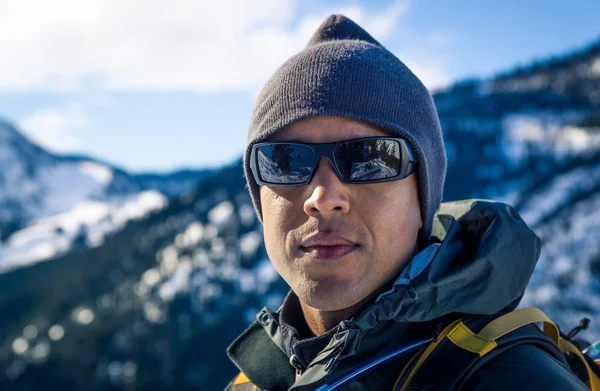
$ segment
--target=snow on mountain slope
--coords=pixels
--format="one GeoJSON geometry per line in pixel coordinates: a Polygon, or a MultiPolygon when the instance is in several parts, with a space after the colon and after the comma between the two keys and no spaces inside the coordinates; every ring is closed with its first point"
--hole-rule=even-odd
{"type": "Polygon", "coordinates": [[[141,189],[133,182],[120,194],[114,194],[108,190],[115,176],[114,168],[88,159],[71,159],[51,154],[33,144],[7,123],[0,123],[0,208],[4,211],[0,218],[0,238],[4,238],[13,232],[1,228],[13,221],[20,221],[19,228],[37,219],[67,212],[78,202],[86,200],[98,200],[109,201],[115,196],[119,197],[125,194],[133,194],[141,189]]]}
{"type": "Polygon", "coordinates": [[[105,236],[123,228],[128,221],[140,219],[150,213],[164,208],[168,202],[165,196],[155,191],[146,191],[111,202],[89,201],[78,201],[66,212],[54,215],[36,220],[27,227],[12,234],[4,244],[0,244],[0,273],[22,265],[26,265],[48,259],[62,254],[72,249],[77,243],[91,247],[102,245],[105,236]]]}
{"type": "MultiPolygon", "coordinates": [[[[273,308],[280,305],[288,288],[271,265],[264,250],[262,233],[244,184],[240,161],[200,185],[190,196],[174,198],[155,215],[148,216],[107,238],[101,245],[67,253],[51,262],[42,262],[0,274],[0,317],[12,318],[12,322],[0,322],[0,368],[0,390],[22,381],[43,384],[56,376],[48,367],[76,367],[90,373],[87,383],[121,388],[134,381],[139,389],[165,389],[159,374],[176,371],[182,375],[173,378],[172,389],[210,389],[222,386],[235,372],[223,351],[233,332],[237,332],[254,319],[257,311],[265,305],[273,308]],[[102,339],[91,355],[79,354],[83,341],[98,341],[102,339]],[[114,373],[124,366],[137,369],[132,379],[114,373]],[[30,374],[39,370],[39,377],[30,374]]],[[[53,384],[63,384],[58,378],[53,384]]]]}
{"type": "Polygon", "coordinates": [[[582,51],[517,69],[489,80],[471,80],[459,83],[447,90],[434,95],[448,152],[448,174],[444,191],[445,200],[475,197],[502,200],[514,205],[526,222],[542,239],[541,256],[520,306],[538,306],[568,332],[585,316],[592,319],[592,327],[581,336],[593,340],[600,339],[600,75],[600,40],[582,51]]]}
{"type": "Polygon", "coordinates": [[[566,111],[564,112],[542,112],[528,113],[524,112],[514,113],[505,116],[502,123],[504,138],[501,143],[507,158],[507,163],[513,166],[520,164],[531,154],[543,154],[553,156],[558,160],[563,160],[576,156],[592,153],[600,149],[600,127],[583,127],[575,125],[584,120],[589,113],[581,111],[566,111]]]}
{"type": "Polygon", "coordinates": [[[105,163],[83,157],[53,155],[34,144],[8,123],[0,121],[0,271],[50,258],[69,250],[73,246],[98,245],[105,235],[123,227],[129,219],[135,219],[163,208],[167,203],[167,195],[191,190],[205,173],[201,171],[188,170],[167,174],[149,174],[133,175],[105,163]]]}
{"type": "Polygon", "coordinates": [[[557,209],[563,207],[574,197],[583,192],[587,192],[600,186],[600,167],[596,165],[588,167],[581,166],[554,178],[547,184],[539,190],[529,193],[523,202],[520,209],[522,217],[532,226],[537,226],[541,219],[557,209]]]}
{"type": "Polygon", "coordinates": [[[592,341],[600,339],[600,329],[598,316],[600,300],[600,286],[598,278],[600,271],[600,191],[591,196],[567,206],[555,216],[542,224],[534,225],[535,230],[542,240],[543,245],[541,256],[525,295],[522,306],[536,306],[542,308],[567,330],[576,326],[583,317],[593,318],[592,327],[584,333],[584,337],[592,341]]]}

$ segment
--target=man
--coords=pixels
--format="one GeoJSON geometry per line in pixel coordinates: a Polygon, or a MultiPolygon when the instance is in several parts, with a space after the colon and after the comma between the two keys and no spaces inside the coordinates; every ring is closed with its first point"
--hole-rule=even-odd
{"type": "MultiPolygon", "coordinates": [[[[424,350],[414,351],[386,361],[360,376],[355,369],[417,341],[431,341],[447,323],[468,316],[476,320],[515,310],[539,255],[539,240],[510,207],[494,202],[467,202],[444,204],[439,211],[446,168],[446,159],[438,117],[430,93],[407,67],[354,22],[336,14],[322,24],[304,50],[284,63],[267,83],[258,98],[250,124],[244,163],[248,185],[256,210],[264,226],[265,245],[271,262],[292,289],[278,312],[263,308],[256,320],[228,349],[229,356],[242,372],[227,388],[235,390],[313,390],[351,373],[352,379],[343,381],[342,390],[397,390],[409,384],[415,389],[503,390],[507,389],[582,390],[587,388],[571,373],[561,355],[553,355],[534,344],[523,344],[507,350],[451,384],[442,379],[454,373],[437,367],[445,358],[431,359],[432,372],[406,380],[401,374],[411,357],[413,365],[424,350]],[[434,383],[439,374],[441,383],[434,383]]],[[[534,338],[546,338],[536,329],[534,338]]]]}

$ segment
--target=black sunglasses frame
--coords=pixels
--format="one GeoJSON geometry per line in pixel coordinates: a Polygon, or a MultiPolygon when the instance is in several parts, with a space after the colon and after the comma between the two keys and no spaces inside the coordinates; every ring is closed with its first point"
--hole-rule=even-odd
{"type": "Polygon", "coordinates": [[[279,142],[266,142],[258,143],[252,146],[250,161],[250,168],[257,184],[261,186],[280,187],[293,187],[302,186],[308,184],[312,179],[316,170],[316,167],[321,158],[327,158],[333,166],[338,177],[343,183],[354,184],[362,184],[386,182],[404,179],[415,171],[417,161],[408,141],[402,138],[382,137],[365,137],[329,143],[306,143],[291,141],[287,142],[283,141],[279,142]],[[335,160],[334,151],[337,146],[341,144],[368,140],[390,140],[398,142],[401,148],[401,164],[399,174],[395,176],[381,179],[367,180],[346,180],[341,173],[335,160]],[[275,183],[263,181],[258,170],[258,158],[257,151],[260,147],[278,144],[293,145],[300,145],[310,147],[313,151],[314,162],[312,162],[311,173],[307,180],[297,183],[275,183]]]}

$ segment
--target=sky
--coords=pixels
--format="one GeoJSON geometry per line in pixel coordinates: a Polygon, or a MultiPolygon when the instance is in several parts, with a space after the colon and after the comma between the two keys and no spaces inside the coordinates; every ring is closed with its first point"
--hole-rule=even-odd
{"type": "Polygon", "coordinates": [[[331,13],[341,13],[356,21],[411,68],[430,90],[434,91],[466,78],[486,78],[538,59],[545,59],[583,48],[600,38],[600,0],[477,1],[473,0],[326,1],[306,0],[85,0],[0,0],[0,117],[14,124],[31,139],[52,152],[64,154],[86,154],[134,172],[167,172],[175,169],[214,167],[233,161],[242,154],[252,106],[263,84],[285,60],[302,49],[320,23],[331,13]]]}

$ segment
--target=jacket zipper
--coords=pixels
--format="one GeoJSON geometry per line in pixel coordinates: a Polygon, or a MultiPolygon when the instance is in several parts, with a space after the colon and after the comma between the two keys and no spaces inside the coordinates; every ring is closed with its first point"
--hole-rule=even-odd
{"type": "Polygon", "coordinates": [[[290,358],[290,365],[294,368],[296,372],[295,379],[296,381],[300,378],[303,373],[305,369],[300,362],[300,361],[299,357],[295,354],[293,354],[290,358]]]}

